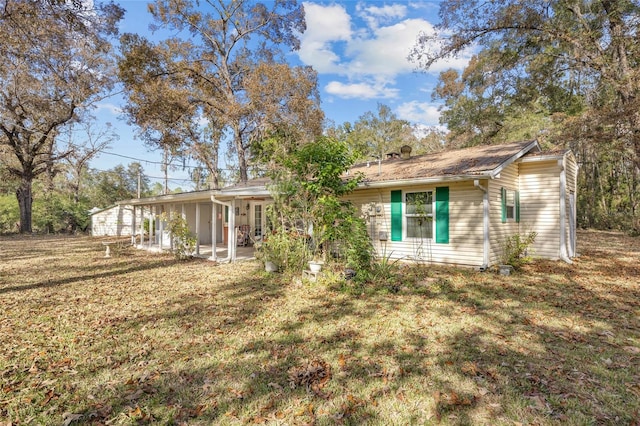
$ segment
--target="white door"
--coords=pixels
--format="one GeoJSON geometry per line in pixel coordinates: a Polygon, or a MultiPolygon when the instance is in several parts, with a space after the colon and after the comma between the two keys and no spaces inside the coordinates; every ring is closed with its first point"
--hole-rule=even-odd
{"type": "Polygon", "coordinates": [[[263,204],[253,204],[253,211],[252,238],[256,241],[262,240],[263,230],[264,215],[263,212],[263,204]]]}

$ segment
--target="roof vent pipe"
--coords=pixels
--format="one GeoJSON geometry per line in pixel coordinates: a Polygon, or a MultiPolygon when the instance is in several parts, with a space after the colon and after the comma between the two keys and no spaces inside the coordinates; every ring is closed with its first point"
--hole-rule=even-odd
{"type": "Polygon", "coordinates": [[[401,158],[404,160],[409,159],[411,154],[412,149],[411,146],[407,145],[405,145],[400,148],[401,158]]]}

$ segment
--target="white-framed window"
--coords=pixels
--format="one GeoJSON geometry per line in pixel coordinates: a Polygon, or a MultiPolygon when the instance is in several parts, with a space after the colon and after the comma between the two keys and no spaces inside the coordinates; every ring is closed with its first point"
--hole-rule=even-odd
{"type": "Polygon", "coordinates": [[[520,220],[520,207],[519,192],[516,190],[501,188],[502,219],[503,224],[504,223],[512,221],[519,222],[520,220]]]}
{"type": "Polygon", "coordinates": [[[506,219],[509,220],[515,220],[515,199],[516,201],[515,191],[506,189],[506,193],[505,208],[506,219]]]}
{"type": "Polygon", "coordinates": [[[421,192],[408,192],[405,195],[406,238],[433,238],[433,191],[423,191],[421,192]]]}

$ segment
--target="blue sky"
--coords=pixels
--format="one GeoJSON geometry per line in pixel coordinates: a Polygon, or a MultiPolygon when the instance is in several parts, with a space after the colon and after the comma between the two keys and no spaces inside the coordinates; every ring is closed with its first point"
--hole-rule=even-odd
{"type": "MultiPolygon", "coordinates": [[[[437,126],[439,117],[438,106],[430,98],[439,72],[451,67],[462,70],[469,60],[469,55],[437,63],[428,73],[416,72],[415,65],[406,58],[420,31],[431,32],[438,19],[438,1],[337,1],[333,2],[304,2],[308,30],[301,37],[301,50],[287,54],[292,65],[310,65],[318,72],[322,106],[327,118],[338,124],[355,121],[367,111],[376,111],[378,103],[387,104],[399,118],[426,126],[437,126]]],[[[141,163],[149,176],[162,176],[159,164],[152,163],[161,161],[162,153],[149,151],[140,140],[135,138],[135,130],[127,125],[119,112],[123,100],[115,96],[101,103],[96,113],[100,121],[113,123],[120,139],[112,144],[110,152],[147,160],[141,163]]],[[[121,33],[132,32],[153,37],[147,28],[151,20],[146,10],[147,1],[119,1],[127,12],[121,26],[121,33]]],[[[103,170],[132,161],[115,155],[102,154],[92,162],[91,167],[103,170]]],[[[187,177],[181,167],[170,172],[170,176],[179,179],[187,177]]],[[[190,188],[189,182],[170,181],[170,187],[190,188]]]]}

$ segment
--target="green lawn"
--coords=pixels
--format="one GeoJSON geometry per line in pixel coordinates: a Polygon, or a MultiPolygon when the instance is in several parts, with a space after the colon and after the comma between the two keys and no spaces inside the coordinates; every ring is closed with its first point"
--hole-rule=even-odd
{"type": "Polygon", "coordinates": [[[614,233],[584,232],[579,234],[580,257],[573,265],[539,260],[508,279],[494,273],[425,266],[402,268],[402,282],[391,292],[373,285],[358,294],[341,292],[331,285],[302,283],[297,278],[264,274],[256,261],[223,266],[200,260],[179,262],[168,255],[153,255],[124,246],[112,250],[113,257],[106,259],[101,241],[85,237],[0,237],[0,425],[112,424],[275,424],[290,425],[377,424],[381,425],[430,424],[518,425],[523,424],[587,424],[636,425],[640,419],[640,240],[614,233]]]}

